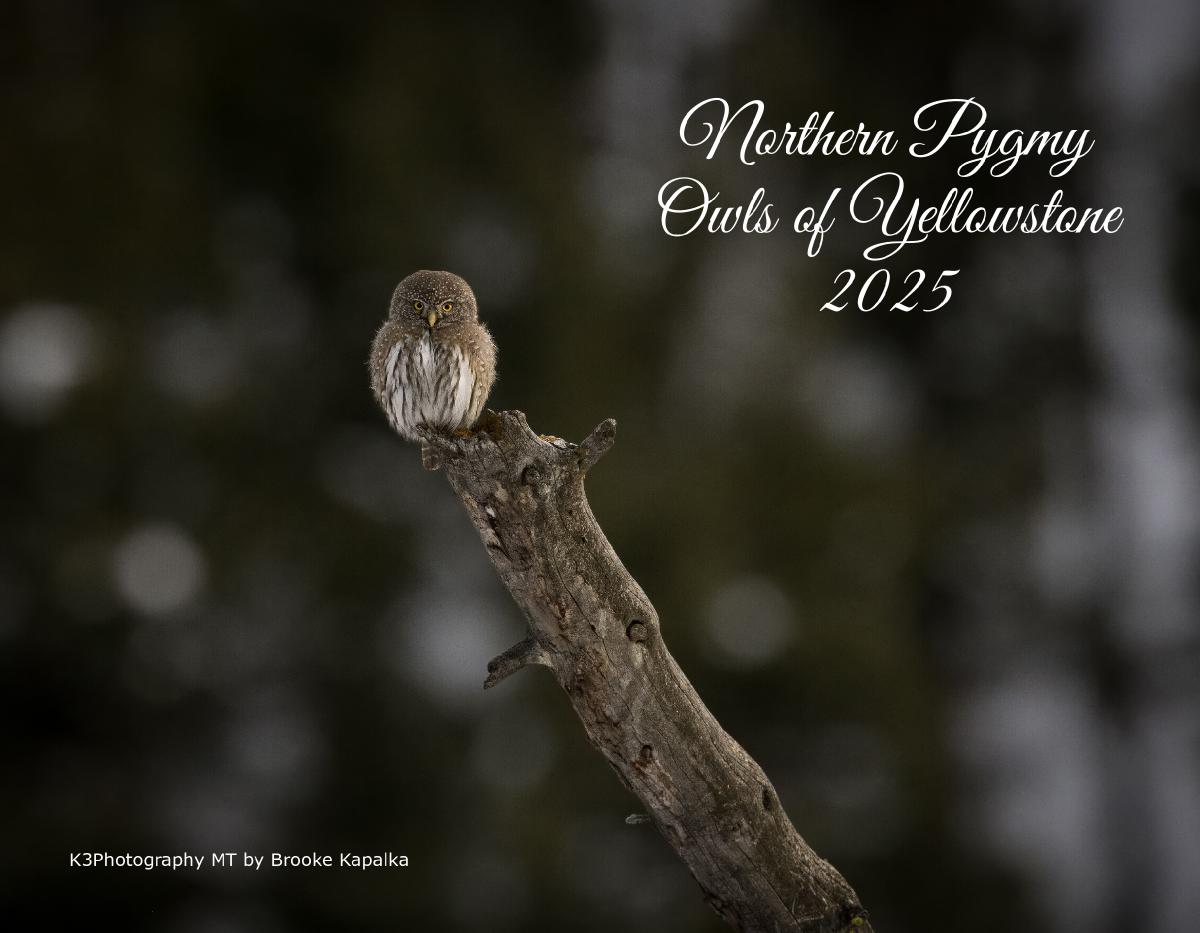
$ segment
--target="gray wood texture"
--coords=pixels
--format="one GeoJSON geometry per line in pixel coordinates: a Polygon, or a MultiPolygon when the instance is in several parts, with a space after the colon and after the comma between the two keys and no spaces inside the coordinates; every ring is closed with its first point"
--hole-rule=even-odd
{"type": "Polygon", "coordinates": [[[616,555],[593,515],[584,493],[584,476],[615,442],[615,421],[604,421],[579,445],[534,434],[520,411],[488,412],[471,437],[429,436],[424,455],[426,468],[443,470],[478,532],[496,572],[527,619],[528,637],[489,663],[485,689],[530,664],[548,668],[569,699],[592,745],[603,755],[698,882],[708,904],[740,932],[870,933],[872,927],[856,894],[838,871],[810,848],[793,827],[765,773],[711,714],[667,649],[656,610],[616,555]]]}

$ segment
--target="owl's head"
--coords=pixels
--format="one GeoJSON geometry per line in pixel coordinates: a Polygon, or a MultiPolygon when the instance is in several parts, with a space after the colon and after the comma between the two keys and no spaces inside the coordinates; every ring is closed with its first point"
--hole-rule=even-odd
{"type": "Polygon", "coordinates": [[[399,283],[392,296],[389,314],[391,318],[412,326],[420,326],[432,330],[464,321],[476,321],[478,317],[475,295],[466,281],[453,273],[442,271],[420,270],[409,275],[399,283]]]}

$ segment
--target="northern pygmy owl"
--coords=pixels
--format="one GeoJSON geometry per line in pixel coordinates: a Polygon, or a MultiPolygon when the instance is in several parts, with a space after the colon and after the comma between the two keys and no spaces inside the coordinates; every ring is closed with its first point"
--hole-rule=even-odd
{"type": "Polygon", "coordinates": [[[388,317],[375,336],[370,359],[372,389],[393,428],[406,439],[420,441],[420,427],[448,432],[469,427],[478,419],[495,379],[496,348],[488,331],[479,320],[475,296],[469,285],[460,277],[449,272],[422,270],[403,278],[392,295],[388,317]]]}

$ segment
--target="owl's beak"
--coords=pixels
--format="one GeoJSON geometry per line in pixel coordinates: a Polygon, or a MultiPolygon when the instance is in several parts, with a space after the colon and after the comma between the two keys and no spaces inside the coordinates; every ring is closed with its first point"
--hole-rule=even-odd
{"type": "Polygon", "coordinates": [[[437,321],[438,317],[436,311],[431,310],[428,314],[426,318],[429,328],[433,329],[437,321]]]}

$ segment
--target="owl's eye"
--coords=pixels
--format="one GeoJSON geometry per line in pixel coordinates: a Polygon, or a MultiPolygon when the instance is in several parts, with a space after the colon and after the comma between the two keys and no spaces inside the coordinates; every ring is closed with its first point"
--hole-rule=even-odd
{"type": "Polygon", "coordinates": [[[441,307],[442,312],[447,313],[451,312],[453,309],[453,302],[445,302],[441,307]]]}
{"type": "Polygon", "coordinates": [[[412,306],[417,312],[421,312],[424,310],[425,306],[424,302],[420,300],[416,300],[412,302],[412,306]]]}

